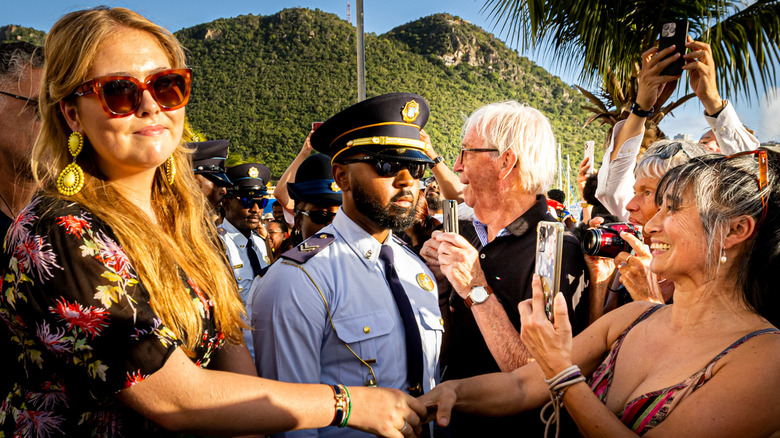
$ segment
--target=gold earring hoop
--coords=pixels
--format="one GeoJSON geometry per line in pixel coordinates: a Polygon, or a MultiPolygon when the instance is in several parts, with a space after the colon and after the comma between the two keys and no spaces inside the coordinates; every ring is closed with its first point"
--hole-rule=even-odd
{"type": "Polygon", "coordinates": [[[173,185],[175,179],[176,169],[174,159],[172,154],[166,161],[165,166],[166,179],[169,185],[173,185]]]}
{"type": "Polygon", "coordinates": [[[76,158],[83,148],[83,135],[79,132],[72,132],[69,137],[67,146],[69,153],[73,156],[73,161],[62,170],[57,179],[57,189],[62,195],[69,196],[75,195],[83,188],[84,182],[84,174],[82,170],[76,162],[76,158]]]}

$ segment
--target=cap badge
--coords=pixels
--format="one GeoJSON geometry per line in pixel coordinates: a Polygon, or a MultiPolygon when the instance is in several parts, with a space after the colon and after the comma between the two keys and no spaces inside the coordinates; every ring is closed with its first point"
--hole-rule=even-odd
{"type": "Polygon", "coordinates": [[[330,184],[330,189],[334,192],[339,192],[340,190],[340,188],[336,183],[335,181],[330,184]]]}
{"type": "Polygon", "coordinates": [[[420,113],[420,109],[419,104],[413,100],[406,103],[402,111],[402,117],[404,122],[410,123],[414,122],[420,113]]]}
{"type": "Polygon", "coordinates": [[[259,170],[255,167],[251,167],[248,171],[248,176],[252,178],[257,178],[259,175],[259,170]]]}
{"type": "Polygon", "coordinates": [[[420,287],[427,291],[433,291],[434,287],[434,284],[430,277],[429,277],[424,273],[420,273],[416,276],[416,280],[420,287]]]}

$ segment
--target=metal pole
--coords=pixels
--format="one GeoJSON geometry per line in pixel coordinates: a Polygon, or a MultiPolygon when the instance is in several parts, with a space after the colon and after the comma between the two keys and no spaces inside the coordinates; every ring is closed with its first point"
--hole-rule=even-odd
{"type": "Polygon", "coordinates": [[[362,101],[366,99],[365,63],[365,49],[363,23],[363,0],[357,0],[356,5],[357,53],[357,75],[358,97],[358,101],[362,101]]]}

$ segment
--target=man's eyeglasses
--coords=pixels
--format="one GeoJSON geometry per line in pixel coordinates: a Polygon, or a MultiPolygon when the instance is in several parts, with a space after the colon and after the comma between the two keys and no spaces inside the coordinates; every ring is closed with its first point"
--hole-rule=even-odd
{"type": "Polygon", "coordinates": [[[673,142],[666,145],[662,148],[656,151],[651,154],[652,156],[656,156],[664,160],[668,159],[674,156],[679,152],[682,151],[689,159],[693,157],[690,154],[685,148],[684,144],[680,142],[673,142]]]}
{"type": "Polygon", "coordinates": [[[269,199],[262,197],[233,197],[238,200],[242,208],[248,209],[252,207],[253,205],[257,204],[260,209],[262,209],[266,207],[268,203],[269,199]]]}
{"type": "Polygon", "coordinates": [[[461,147],[459,159],[460,163],[463,163],[463,158],[464,152],[498,152],[498,150],[496,149],[480,148],[465,148],[461,147]]]}
{"type": "Polygon", "coordinates": [[[389,160],[367,156],[341,161],[342,164],[362,163],[373,164],[377,173],[381,177],[395,177],[401,170],[406,169],[414,179],[419,179],[423,177],[426,169],[426,163],[418,162],[394,160],[389,160]]]}
{"type": "Polygon", "coordinates": [[[337,213],[329,211],[323,210],[311,210],[307,211],[303,210],[299,210],[296,212],[309,217],[312,223],[319,225],[325,225],[330,224],[333,220],[336,214],[337,213]]]}
{"type": "Polygon", "coordinates": [[[125,117],[134,113],[140,106],[144,91],[148,90],[162,111],[171,111],[179,109],[186,105],[190,96],[191,70],[186,68],[166,69],[149,76],[142,82],[134,77],[121,75],[98,77],[80,84],[73,93],[79,97],[94,93],[98,96],[104,111],[109,117],[116,118],[125,117]]]}
{"type": "Polygon", "coordinates": [[[4,95],[20,100],[24,101],[26,104],[31,106],[35,113],[38,114],[39,102],[37,99],[22,96],[2,91],[0,91],[0,94],[4,95]]]}
{"type": "Polygon", "coordinates": [[[755,149],[757,150],[746,151],[726,156],[722,159],[726,160],[742,156],[753,155],[757,155],[758,159],[758,175],[757,180],[759,192],[762,192],[761,196],[762,208],[762,215],[756,226],[755,234],[767,215],[767,207],[766,198],[763,193],[768,183],[768,178],[767,174],[768,170],[767,153],[766,149],[755,149]]]}

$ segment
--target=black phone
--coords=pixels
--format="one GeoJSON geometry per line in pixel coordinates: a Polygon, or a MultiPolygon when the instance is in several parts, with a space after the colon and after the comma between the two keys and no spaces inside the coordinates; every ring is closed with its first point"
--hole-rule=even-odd
{"type": "Polygon", "coordinates": [[[661,75],[666,76],[678,76],[682,74],[685,61],[682,56],[686,53],[686,38],[688,33],[689,25],[688,21],[683,19],[663,23],[660,34],[658,50],[660,51],[674,45],[676,50],[667,56],[671,56],[675,53],[679,53],[680,57],[662,70],[661,75]]]}
{"type": "Polygon", "coordinates": [[[563,240],[564,228],[563,224],[559,222],[554,222],[540,221],[537,227],[537,241],[535,265],[535,273],[540,276],[544,293],[544,309],[547,317],[552,323],[554,320],[554,299],[560,288],[561,257],[563,240]]]}
{"type": "Polygon", "coordinates": [[[457,207],[457,202],[453,200],[444,200],[442,207],[443,213],[443,228],[444,232],[451,232],[457,234],[459,233],[459,229],[457,207]]]}

